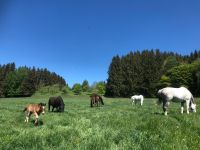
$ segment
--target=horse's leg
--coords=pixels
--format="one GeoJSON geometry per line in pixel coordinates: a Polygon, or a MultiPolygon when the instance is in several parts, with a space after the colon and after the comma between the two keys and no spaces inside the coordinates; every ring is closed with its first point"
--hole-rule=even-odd
{"type": "Polygon", "coordinates": [[[31,112],[27,112],[26,119],[25,117],[25,122],[28,122],[31,115],[31,112]]]}
{"type": "Polygon", "coordinates": [[[141,98],[141,107],[143,104],[143,98],[141,98]]]}
{"type": "Polygon", "coordinates": [[[35,118],[35,123],[33,124],[38,125],[38,119],[39,117],[37,113],[36,112],[34,113],[36,120],[35,118]]]}
{"type": "Polygon", "coordinates": [[[183,114],[184,108],[184,103],[186,102],[181,102],[181,114],[183,114]]]}
{"type": "Polygon", "coordinates": [[[189,105],[190,101],[188,100],[186,100],[186,109],[188,115],[189,113],[189,105]]]}
{"type": "Polygon", "coordinates": [[[48,111],[50,111],[50,104],[48,104],[48,111]]]}
{"type": "Polygon", "coordinates": [[[134,100],[133,98],[132,101],[132,105],[133,107],[134,100]]]}
{"type": "Polygon", "coordinates": [[[163,102],[163,109],[165,117],[167,114],[167,109],[169,105],[169,102],[163,102]]]}
{"type": "Polygon", "coordinates": [[[91,100],[90,106],[93,107],[93,101],[91,100]]]}
{"type": "Polygon", "coordinates": [[[28,122],[29,117],[28,116],[29,112],[27,112],[25,120],[25,122],[28,122]]]}
{"type": "Polygon", "coordinates": [[[52,113],[54,111],[54,107],[52,105],[52,113]]]}

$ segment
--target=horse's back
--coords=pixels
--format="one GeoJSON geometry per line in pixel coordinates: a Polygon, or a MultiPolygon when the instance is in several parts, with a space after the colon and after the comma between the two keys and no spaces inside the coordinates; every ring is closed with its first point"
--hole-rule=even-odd
{"type": "Polygon", "coordinates": [[[192,95],[190,91],[186,88],[185,87],[175,88],[171,87],[167,87],[165,88],[164,88],[158,91],[158,94],[162,95],[163,97],[167,97],[169,99],[191,99],[192,95]]]}
{"type": "Polygon", "coordinates": [[[130,98],[132,99],[136,99],[136,100],[144,98],[143,97],[143,95],[135,95],[130,98]]]}
{"type": "Polygon", "coordinates": [[[39,108],[38,104],[30,104],[25,107],[26,111],[30,112],[34,112],[38,110],[39,108]]]}
{"type": "Polygon", "coordinates": [[[58,96],[60,97],[50,97],[49,100],[49,105],[57,106],[58,105],[64,104],[62,97],[58,96]]]}
{"type": "Polygon", "coordinates": [[[48,108],[50,111],[50,107],[51,105],[53,107],[52,112],[54,108],[59,108],[59,111],[63,112],[64,111],[64,107],[65,105],[63,100],[61,96],[57,96],[59,97],[50,97],[49,99],[48,106],[49,104],[48,108]]]}

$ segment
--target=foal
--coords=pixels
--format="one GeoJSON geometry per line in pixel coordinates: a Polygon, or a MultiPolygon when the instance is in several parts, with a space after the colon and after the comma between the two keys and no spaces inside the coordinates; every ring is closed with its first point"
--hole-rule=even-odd
{"type": "Polygon", "coordinates": [[[33,124],[38,125],[38,120],[39,116],[42,112],[43,115],[45,112],[45,108],[46,104],[44,103],[40,103],[38,104],[31,104],[27,105],[23,111],[25,112],[26,110],[27,114],[25,120],[25,122],[28,122],[30,117],[32,113],[34,113],[36,120],[35,118],[35,123],[33,124]]]}

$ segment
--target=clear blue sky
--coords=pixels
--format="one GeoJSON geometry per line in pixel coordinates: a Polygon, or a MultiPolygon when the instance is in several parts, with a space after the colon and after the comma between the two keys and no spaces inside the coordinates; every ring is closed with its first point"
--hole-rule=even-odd
{"type": "Polygon", "coordinates": [[[49,70],[57,73],[65,78],[67,83],[71,86],[75,83],[82,83],[86,78],[91,85],[95,81],[105,81],[108,77],[107,72],[113,56],[118,55],[124,55],[133,50],[154,49],[158,48],[163,51],[166,50],[177,52],[184,55],[188,54],[196,49],[200,49],[200,0],[0,0],[0,64],[11,62],[15,62],[17,66],[26,65],[30,67],[34,66],[42,68],[48,68],[49,70]]]}

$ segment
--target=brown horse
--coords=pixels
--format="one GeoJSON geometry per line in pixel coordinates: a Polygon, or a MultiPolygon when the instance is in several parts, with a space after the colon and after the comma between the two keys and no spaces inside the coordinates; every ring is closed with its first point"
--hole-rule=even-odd
{"type": "Polygon", "coordinates": [[[23,111],[25,112],[26,110],[27,114],[25,120],[25,122],[28,122],[30,117],[32,113],[34,114],[36,119],[35,118],[35,123],[33,124],[38,125],[38,120],[39,116],[42,112],[43,115],[45,112],[45,108],[46,104],[44,103],[40,103],[38,104],[31,104],[27,105],[23,111]]]}
{"type": "Polygon", "coordinates": [[[91,106],[91,107],[95,106],[99,107],[97,106],[100,106],[100,102],[103,106],[104,104],[102,97],[96,94],[94,94],[90,96],[90,100],[91,104],[90,102],[91,106]]]}

